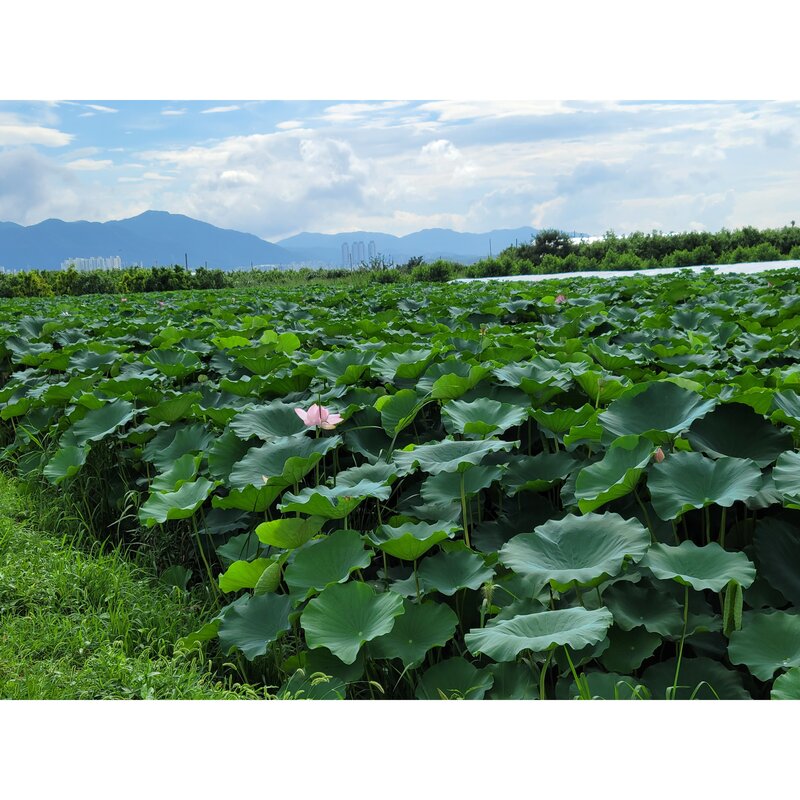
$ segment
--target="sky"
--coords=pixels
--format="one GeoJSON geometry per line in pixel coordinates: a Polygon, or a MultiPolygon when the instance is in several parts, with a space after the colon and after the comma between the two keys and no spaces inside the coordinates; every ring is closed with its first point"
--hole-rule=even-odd
{"type": "Polygon", "coordinates": [[[687,101],[345,100],[313,101],[160,100],[0,101],[0,220],[29,225],[48,218],[101,221],[130,217],[148,209],[180,213],[223,227],[250,232],[272,242],[302,231],[330,233],[363,229],[401,235],[432,226],[474,232],[531,225],[600,235],[611,229],[620,235],[636,230],[714,230],[745,226],[781,226],[800,216],[800,102],[687,101]]]}

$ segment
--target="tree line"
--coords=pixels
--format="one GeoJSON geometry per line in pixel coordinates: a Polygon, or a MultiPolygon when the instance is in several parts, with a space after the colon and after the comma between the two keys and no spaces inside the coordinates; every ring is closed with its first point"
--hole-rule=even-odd
{"type": "Polygon", "coordinates": [[[204,268],[189,270],[181,266],[144,268],[134,267],[115,270],[79,271],[73,268],[58,271],[34,270],[16,273],[0,273],[0,297],[73,296],[88,294],[118,294],[193,289],[252,288],[269,285],[335,281],[362,285],[367,283],[440,282],[460,277],[492,277],[584,271],[631,270],[664,267],[681,267],[800,259],[800,230],[793,222],[781,228],[760,229],[750,226],[734,230],[723,229],[717,232],[692,231],[666,234],[658,231],[620,236],[610,231],[597,241],[574,241],[564,232],[553,229],[542,230],[530,241],[506,248],[496,256],[467,265],[440,259],[429,263],[416,256],[400,266],[377,258],[354,269],[243,270],[227,271],[204,268]]]}

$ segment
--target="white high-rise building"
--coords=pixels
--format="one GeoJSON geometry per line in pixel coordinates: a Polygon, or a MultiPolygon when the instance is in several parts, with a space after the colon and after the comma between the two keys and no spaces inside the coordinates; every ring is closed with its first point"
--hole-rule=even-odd
{"type": "Polygon", "coordinates": [[[376,245],[374,241],[370,241],[368,244],[368,257],[370,261],[371,261],[377,257],[377,252],[376,245]]]}
{"type": "Polygon", "coordinates": [[[342,244],[342,266],[347,267],[352,267],[352,259],[349,246],[346,242],[342,244]]]}
{"type": "Polygon", "coordinates": [[[79,271],[106,270],[122,269],[122,263],[121,256],[104,257],[70,258],[61,262],[61,268],[65,270],[73,267],[79,271]]]}
{"type": "Polygon", "coordinates": [[[358,241],[352,243],[352,260],[354,265],[362,263],[366,260],[366,248],[363,241],[358,241]]]}

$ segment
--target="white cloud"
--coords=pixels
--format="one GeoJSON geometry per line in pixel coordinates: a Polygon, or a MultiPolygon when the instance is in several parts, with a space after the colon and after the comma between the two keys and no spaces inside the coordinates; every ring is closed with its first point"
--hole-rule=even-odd
{"type": "Polygon", "coordinates": [[[60,147],[68,145],[74,138],[73,134],[66,133],[56,129],[34,124],[22,124],[4,123],[0,119],[0,146],[40,145],[47,147],[60,147]]]}
{"type": "Polygon", "coordinates": [[[225,113],[240,110],[240,105],[229,105],[227,106],[217,106],[202,110],[200,113],[204,114],[221,113],[225,113]]]}
{"type": "Polygon", "coordinates": [[[103,113],[118,113],[119,109],[102,105],[92,104],[85,104],[87,108],[89,108],[95,111],[103,113]]]}
{"type": "Polygon", "coordinates": [[[408,101],[386,101],[374,103],[370,102],[342,103],[332,105],[325,108],[323,114],[323,119],[332,122],[352,122],[374,114],[378,114],[408,105],[408,101]]]}
{"type": "Polygon", "coordinates": [[[461,154],[451,141],[444,139],[438,139],[428,143],[422,147],[420,152],[421,156],[424,161],[438,161],[442,160],[451,161],[459,159],[461,154]]]}
{"type": "Polygon", "coordinates": [[[187,114],[187,109],[183,108],[181,109],[175,109],[167,108],[169,109],[164,109],[159,113],[163,116],[181,116],[187,114]]]}
{"type": "Polygon", "coordinates": [[[562,101],[492,101],[486,102],[438,101],[420,104],[419,109],[425,111],[435,113],[440,121],[448,122],[482,118],[502,118],[524,116],[537,117],[557,114],[574,113],[578,109],[562,101]]]}
{"type": "Polygon", "coordinates": [[[304,122],[297,120],[286,120],[276,124],[276,128],[280,130],[289,130],[301,128],[304,126],[304,122]]]}
{"type": "Polygon", "coordinates": [[[113,161],[109,160],[98,160],[86,158],[81,158],[67,162],[66,165],[69,169],[80,171],[99,171],[107,168],[113,166],[113,161]]]}

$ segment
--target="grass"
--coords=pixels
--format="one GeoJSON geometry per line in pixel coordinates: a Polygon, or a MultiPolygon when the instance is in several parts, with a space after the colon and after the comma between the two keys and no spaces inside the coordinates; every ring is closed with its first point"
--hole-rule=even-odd
{"type": "Polygon", "coordinates": [[[207,613],[204,601],[194,594],[156,582],[143,567],[128,559],[118,548],[106,552],[100,543],[81,535],[80,527],[66,518],[48,493],[18,483],[0,472],[0,699],[206,699],[263,698],[265,693],[217,676],[215,665],[199,656],[175,652],[174,643],[185,633],[201,626],[207,613]]]}

